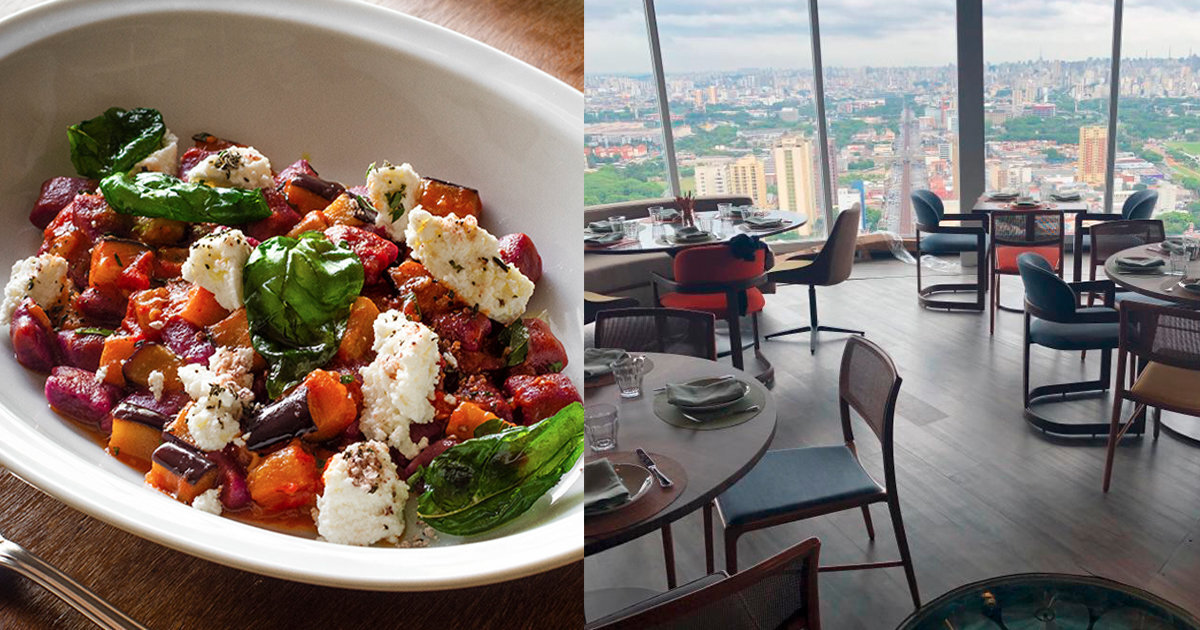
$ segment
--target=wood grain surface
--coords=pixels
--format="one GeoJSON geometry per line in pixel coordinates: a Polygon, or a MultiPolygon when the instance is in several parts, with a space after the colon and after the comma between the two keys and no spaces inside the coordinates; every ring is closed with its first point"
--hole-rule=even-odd
{"type": "MultiPolygon", "coordinates": [[[[486,587],[430,593],[374,593],[304,585],[231,569],[150,543],[73,510],[7,474],[0,481],[0,532],[79,580],[150,628],[317,628],[324,630],[347,628],[570,628],[583,626],[582,562],[522,580],[486,587]]],[[[583,89],[583,0],[373,0],[374,4],[396,9],[475,38],[545,71],[577,89],[583,89]]],[[[94,627],[78,613],[26,580],[7,571],[0,571],[0,629],[84,629],[94,627]]],[[[37,3],[29,0],[0,0],[0,18],[37,3]]]]}

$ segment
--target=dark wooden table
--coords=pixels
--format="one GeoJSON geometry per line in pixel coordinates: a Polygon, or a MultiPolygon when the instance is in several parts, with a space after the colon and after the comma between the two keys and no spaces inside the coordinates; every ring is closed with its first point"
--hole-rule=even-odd
{"type": "MultiPolygon", "coordinates": [[[[1177,285],[1182,277],[1167,273],[1151,274],[1122,272],[1116,263],[1117,258],[1124,256],[1143,256],[1160,257],[1167,261],[1167,255],[1157,250],[1158,245],[1140,245],[1139,246],[1123,250],[1108,258],[1105,263],[1105,270],[1107,277],[1120,287],[1144,295],[1168,301],[1176,302],[1185,307],[1200,308],[1200,293],[1193,292],[1177,285]]],[[[1169,271],[1169,263],[1160,268],[1169,271]]],[[[1193,269],[1198,263],[1192,262],[1193,269]]]]}
{"type": "Polygon", "coordinates": [[[655,224],[648,218],[635,219],[639,224],[638,239],[607,246],[586,246],[585,251],[589,253],[615,255],[653,253],[666,253],[673,254],[687,248],[727,242],[739,233],[757,237],[766,237],[784,233],[801,227],[809,221],[804,214],[781,211],[772,211],[769,216],[784,218],[783,223],[776,227],[759,230],[751,230],[744,228],[741,222],[720,221],[715,212],[701,212],[696,215],[712,219],[714,238],[710,240],[685,243],[678,243],[668,240],[680,223],[655,224]]]}
{"type": "MultiPolygon", "coordinates": [[[[701,508],[747,473],[765,453],[774,434],[777,418],[777,410],[772,395],[753,376],[720,363],[693,357],[645,352],[654,362],[654,368],[644,379],[642,396],[635,399],[621,399],[615,384],[586,390],[587,404],[608,403],[616,406],[619,413],[619,443],[622,450],[639,448],[671,457],[682,465],[688,477],[687,486],[675,501],[652,517],[600,538],[585,539],[585,554],[597,553],[654,531],[701,508]],[[708,430],[694,430],[674,426],[658,418],[653,412],[654,389],[669,383],[676,383],[698,378],[721,376],[733,374],[765,395],[766,402],[761,412],[749,421],[727,428],[708,430]]],[[[590,459],[604,455],[589,452],[585,455],[590,459]]]]}
{"type": "MultiPolygon", "coordinates": [[[[1073,237],[1073,281],[1080,281],[1082,277],[1082,265],[1083,259],[1080,254],[1083,248],[1083,237],[1087,231],[1078,221],[1074,221],[1076,228],[1073,237]]],[[[1076,216],[1088,214],[1090,207],[1086,201],[1050,201],[1043,205],[1049,209],[1060,210],[1066,215],[1076,216]]],[[[989,212],[995,210],[1003,210],[1012,209],[1011,202],[992,201],[986,194],[978,198],[973,207],[974,212],[989,212]]],[[[1067,224],[1064,219],[1064,231],[1067,224]]],[[[1109,218],[1113,215],[1103,215],[1109,218]]]]}
{"type": "MultiPolygon", "coordinates": [[[[345,628],[578,628],[583,626],[583,562],[520,580],[485,587],[428,593],[376,593],[305,585],[234,570],[153,544],[80,513],[43,494],[8,474],[0,478],[0,532],[68,573],[150,628],[274,628],[331,630],[345,628]]],[[[396,9],[468,35],[534,65],[578,89],[583,89],[583,3],[576,0],[374,0],[374,4],[396,9]]],[[[0,569],[0,629],[84,630],[95,627],[65,604],[19,576],[0,569]]],[[[37,3],[33,0],[0,0],[0,18],[37,3]]]]}

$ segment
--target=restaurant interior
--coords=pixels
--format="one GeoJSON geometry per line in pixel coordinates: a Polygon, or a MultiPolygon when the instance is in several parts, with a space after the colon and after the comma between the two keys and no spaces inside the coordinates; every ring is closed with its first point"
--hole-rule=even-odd
{"type": "Polygon", "coordinates": [[[1200,58],[1190,48],[1200,11],[1162,0],[1049,2],[761,0],[743,3],[626,0],[586,5],[584,264],[586,337],[585,600],[588,628],[1200,628],[1200,254],[1200,58]]]}

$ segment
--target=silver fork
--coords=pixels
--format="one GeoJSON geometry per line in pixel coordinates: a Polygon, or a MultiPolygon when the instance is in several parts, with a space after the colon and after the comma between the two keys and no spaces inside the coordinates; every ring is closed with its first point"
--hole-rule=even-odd
{"type": "MultiPolygon", "coordinates": [[[[5,538],[0,531],[0,567],[6,567],[22,575],[38,584],[74,608],[99,627],[114,630],[148,630],[144,626],[119,610],[61,571],[15,543],[5,538]]],[[[0,466],[0,477],[4,476],[6,471],[0,466]]]]}

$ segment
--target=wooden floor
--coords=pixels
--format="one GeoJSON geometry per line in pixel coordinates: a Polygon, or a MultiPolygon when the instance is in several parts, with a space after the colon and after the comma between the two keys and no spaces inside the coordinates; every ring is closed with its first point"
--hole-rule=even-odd
{"type": "MultiPolygon", "coordinates": [[[[1118,449],[1112,492],[1101,493],[1104,441],[1051,439],[1023,421],[1021,385],[1022,315],[999,312],[996,335],[989,338],[987,314],[926,311],[917,305],[913,267],[890,261],[859,263],[850,282],[817,290],[822,324],[863,330],[893,356],[904,379],[897,412],[896,453],[899,492],[923,602],[967,582],[1006,574],[1041,571],[1100,575],[1145,588],[1200,615],[1200,449],[1167,436],[1134,438],[1118,449]]],[[[774,394],[793,415],[782,414],[772,449],[840,443],[836,398],[837,372],[844,336],[823,332],[815,356],[809,355],[807,334],[771,340],[764,346],[776,368],[774,394]]],[[[858,510],[744,535],[738,546],[743,568],[812,535],[821,538],[823,564],[897,558],[886,507],[874,506],[877,541],[869,542],[858,510]]],[[[912,609],[901,568],[821,574],[821,613],[827,629],[893,629],[912,609]]],[[[585,560],[586,590],[620,587],[665,588],[660,539],[656,533],[585,560]]],[[[1079,355],[1034,348],[1032,383],[1092,378],[1100,363],[1098,354],[1081,363],[1079,355]]],[[[676,558],[681,583],[704,574],[701,521],[698,512],[675,525],[676,558]]],[[[768,299],[763,328],[768,332],[801,325],[808,318],[805,287],[783,287],[768,299]]],[[[1047,412],[1066,418],[1108,418],[1109,398],[1056,403],[1047,412]]],[[[878,448],[864,424],[858,423],[859,451],[869,471],[882,480],[878,448]]],[[[1022,300],[1019,278],[1004,278],[1002,300],[1015,306],[1022,300]]],[[[718,541],[718,567],[724,566],[718,541]]]]}

